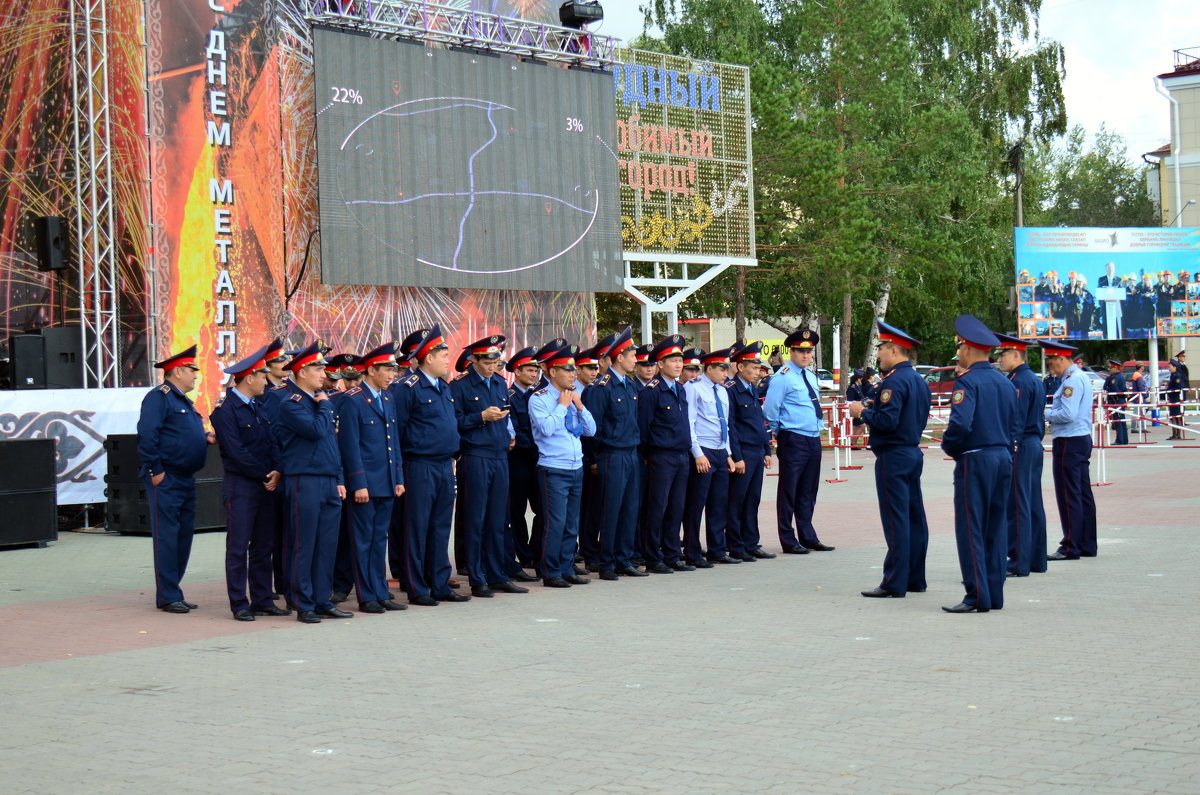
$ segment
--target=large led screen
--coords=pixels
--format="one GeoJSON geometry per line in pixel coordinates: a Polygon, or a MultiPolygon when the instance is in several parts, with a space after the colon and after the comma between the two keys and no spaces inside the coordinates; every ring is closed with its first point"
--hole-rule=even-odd
{"type": "Polygon", "coordinates": [[[608,73],[372,38],[318,28],[314,30],[322,279],[325,283],[562,291],[621,291],[623,277],[613,77],[608,73]]]}

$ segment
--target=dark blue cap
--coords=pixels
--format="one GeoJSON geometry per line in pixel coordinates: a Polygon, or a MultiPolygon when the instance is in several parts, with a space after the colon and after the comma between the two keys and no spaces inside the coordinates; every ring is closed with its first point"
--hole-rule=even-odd
{"type": "Polygon", "coordinates": [[[600,358],[605,355],[604,351],[606,351],[612,342],[607,343],[598,343],[593,346],[579,351],[575,357],[577,366],[593,366],[598,367],[600,358]]]}
{"type": "Polygon", "coordinates": [[[239,378],[247,376],[255,372],[266,372],[266,355],[272,346],[269,344],[262,347],[240,361],[224,369],[225,373],[239,378]]]}
{"type": "Polygon", "coordinates": [[[977,350],[989,351],[1000,345],[1000,341],[995,334],[980,320],[972,315],[963,314],[957,317],[955,321],[955,329],[959,341],[977,350]]]}
{"type": "Polygon", "coordinates": [[[492,335],[476,341],[466,346],[469,356],[478,356],[490,359],[500,359],[506,341],[506,337],[499,335],[492,335]]]}
{"type": "Polygon", "coordinates": [[[785,346],[789,348],[812,349],[819,343],[820,339],[819,333],[814,330],[805,328],[794,330],[785,340],[785,346]]]}
{"type": "Polygon", "coordinates": [[[762,340],[749,343],[736,343],[730,350],[730,358],[734,363],[747,362],[761,363],[761,354],[763,346],[762,340]]]}
{"type": "Polygon", "coordinates": [[[307,346],[295,352],[292,359],[285,367],[293,372],[297,372],[302,368],[309,365],[318,365],[325,366],[324,354],[323,347],[320,340],[316,340],[307,346]]]}
{"type": "Polygon", "coordinates": [[[601,338],[594,347],[599,357],[603,357],[608,355],[608,351],[616,340],[618,333],[611,333],[601,338]]]}
{"type": "Polygon", "coordinates": [[[454,368],[456,372],[465,373],[470,366],[470,362],[472,354],[469,348],[464,348],[454,363],[454,368]]]}
{"type": "Polygon", "coordinates": [[[636,350],[636,364],[655,365],[658,363],[652,357],[655,346],[651,343],[647,343],[637,346],[636,350]]]}
{"type": "Polygon", "coordinates": [[[624,330],[614,335],[612,341],[601,355],[611,357],[618,355],[633,346],[632,338],[633,336],[633,331],[631,326],[627,326],[624,330]]]}
{"type": "Polygon", "coordinates": [[[686,340],[682,335],[676,334],[666,336],[656,344],[651,352],[650,358],[654,361],[658,362],[665,358],[672,356],[683,356],[686,340]]]}
{"type": "Polygon", "coordinates": [[[541,347],[535,352],[534,357],[539,364],[543,364],[552,354],[556,354],[569,344],[564,338],[554,338],[541,347]]]}
{"type": "Polygon", "coordinates": [[[535,357],[535,350],[532,346],[528,346],[517,351],[505,364],[505,369],[509,372],[514,372],[518,368],[525,365],[538,364],[535,357]]]}
{"type": "Polygon", "coordinates": [[[707,355],[707,352],[700,348],[688,348],[683,351],[684,365],[685,368],[694,368],[699,369],[702,365],[703,358],[707,355]]]}
{"type": "Polygon", "coordinates": [[[886,342],[895,344],[910,350],[921,343],[910,335],[891,325],[881,320],[876,320],[879,331],[881,344],[886,342]]]}

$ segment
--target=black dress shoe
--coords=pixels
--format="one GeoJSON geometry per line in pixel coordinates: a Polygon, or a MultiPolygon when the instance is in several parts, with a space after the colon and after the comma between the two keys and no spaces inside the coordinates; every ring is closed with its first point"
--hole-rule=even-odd
{"type": "Polygon", "coordinates": [[[620,577],[616,571],[600,571],[599,574],[599,579],[607,581],[616,581],[620,579],[620,577]]]}
{"type": "Polygon", "coordinates": [[[576,574],[572,574],[563,578],[565,581],[573,585],[585,585],[590,584],[591,580],[588,578],[580,576],[576,574]]]}
{"type": "Polygon", "coordinates": [[[456,574],[460,576],[468,576],[469,573],[467,567],[461,566],[456,568],[456,574]]]}
{"type": "Polygon", "coordinates": [[[461,603],[470,601],[472,597],[465,595],[452,592],[443,596],[435,597],[435,599],[439,602],[461,603]]]}
{"type": "Polygon", "coordinates": [[[332,603],[337,604],[341,603],[347,600],[348,596],[348,592],[334,591],[331,595],[330,599],[332,603]]]}
{"type": "Polygon", "coordinates": [[[598,573],[602,570],[595,564],[588,564],[585,566],[587,573],[598,573]]]}
{"type": "Polygon", "coordinates": [[[618,575],[630,577],[643,577],[650,576],[645,572],[640,570],[633,566],[623,566],[617,568],[616,572],[618,575]]]}
{"type": "Polygon", "coordinates": [[[254,621],[255,617],[254,613],[248,609],[242,609],[232,613],[235,620],[244,622],[249,621],[254,621]]]}
{"type": "Polygon", "coordinates": [[[669,574],[674,573],[674,570],[669,566],[661,562],[650,565],[647,565],[646,570],[648,573],[663,574],[669,574]]]}
{"type": "Polygon", "coordinates": [[[699,561],[688,561],[686,565],[690,565],[695,569],[709,569],[714,567],[713,563],[706,560],[701,560],[699,561]]]}
{"type": "Polygon", "coordinates": [[[408,609],[406,605],[395,602],[393,599],[389,598],[379,602],[380,606],[384,608],[385,611],[400,611],[408,609]]]}
{"type": "Polygon", "coordinates": [[[448,586],[452,589],[456,590],[460,588],[460,583],[454,579],[448,580],[448,586]]]}
{"type": "Polygon", "coordinates": [[[421,595],[409,598],[409,604],[420,606],[437,606],[439,601],[428,595],[421,595]]]}
{"type": "Polygon", "coordinates": [[[695,571],[696,567],[680,561],[674,561],[676,562],[666,564],[673,570],[679,572],[686,572],[695,571]]]}
{"type": "Polygon", "coordinates": [[[543,586],[550,588],[568,588],[572,586],[565,579],[558,577],[548,578],[543,581],[543,586]]]}
{"type": "Polygon", "coordinates": [[[862,591],[860,595],[870,598],[904,598],[906,594],[892,592],[880,587],[867,591],[862,591]]]}
{"type": "Polygon", "coordinates": [[[806,548],[812,551],[833,551],[835,547],[826,545],[822,543],[817,544],[806,548]]]}
{"type": "Polygon", "coordinates": [[[321,623],[321,618],[313,611],[301,611],[297,613],[297,620],[302,623],[312,624],[321,623]]]}
{"type": "Polygon", "coordinates": [[[758,558],[750,552],[743,552],[738,555],[739,559],[743,562],[756,562],[758,558]]]}
{"type": "Polygon", "coordinates": [[[198,605],[190,602],[186,600],[181,600],[181,604],[182,604],[190,610],[194,610],[198,608],[198,605]]]}
{"type": "Polygon", "coordinates": [[[495,592],[488,586],[471,586],[471,595],[481,598],[492,598],[495,596],[495,592]]]}
{"type": "Polygon", "coordinates": [[[494,591],[514,594],[529,593],[529,589],[516,585],[508,581],[500,583],[488,585],[494,591]]]}
{"type": "Polygon", "coordinates": [[[160,605],[158,609],[170,613],[182,614],[190,612],[189,608],[182,602],[175,602],[163,605],[160,605]]]}
{"type": "Polygon", "coordinates": [[[292,611],[289,609],[281,608],[274,605],[268,606],[254,610],[254,614],[257,616],[285,616],[290,615],[292,611]]]}
{"type": "Polygon", "coordinates": [[[576,565],[573,570],[575,576],[584,577],[588,574],[588,570],[586,568],[576,565]]]}
{"type": "Polygon", "coordinates": [[[1078,556],[1068,556],[1060,552],[1055,553],[1047,556],[1047,561],[1054,561],[1075,560],[1079,559],[1078,556]]]}
{"type": "Polygon", "coordinates": [[[715,558],[714,557],[713,562],[719,564],[740,564],[743,560],[727,555],[719,557],[715,558]]]}
{"type": "Polygon", "coordinates": [[[981,613],[988,612],[990,608],[982,608],[962,602],[952,607],[942,607],[942,611],[949,613],[967,613],[976,612],[981,613]]]}
{"type": "Polygon", "coordinates": [[[1023,574],[1015,571],[1010,570],[1006,572],[1006,577],[1026,577],[1030,575],[1027,573],[1023,574]]]}
{"type": "Polygon", "coordinates": [[[776,558],[776,555],[761,548],[750,550],[750,554],[757,559],[772,559],[776,558]]]}
{"type": "Polygon", "coordinates": [[[786,548],[782,550],[786,554],[809,554],[809,549],[802,546],[796,546],[798,547],[786,548]]]}
{"type": "Polygon", "coordinates": [[[375,601],[368,602],[359,602],[359,612],[365,613],[380,614],[386,612],[382,605],[375,601]]]}
{"type": "Polygon", "coordinates": [[[909,587],[907,592],[914,593],[925,593],[928,589],[925,587],[909,587]]]}
{"type": "Polygon", "coordinates": [[[517,582],[537,582],[539,578],[528,574],[523,571],[519,573],[511,576],[511,580],[517,582]]]}
{"type": "Polygon", "coordinates": [[[315,611],[318,616],[330,618],[343,619],[349,619],[354,617],[353,613],[348,611],[344,611],[337,608],[332,608],[328,609],[315,611]]]}

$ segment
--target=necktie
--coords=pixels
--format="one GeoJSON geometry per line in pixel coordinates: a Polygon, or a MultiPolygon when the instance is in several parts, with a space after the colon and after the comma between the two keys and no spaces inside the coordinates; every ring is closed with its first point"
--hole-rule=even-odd
{"type": "Polygon", "coordinates": [[[568,409],[565,421],[565,429],[570,433],[577,438],[582,435],[582,431],[581,424],[578,417],[577,410],[572,406],[568,406],[568,409]]]}
{"type": "Polygon", "coordinates": [[[722,445],[728,441],[728,428],[723,405],[720,399],[719,387],[713,383],[714,400],[716,405],[716,412],[718,417],[721,430],[721,439],[722,445]]]}
{"type": "Polygon", "coordinates": [[[249,402],[250,407],[253,415],[257,418],[259,417],[258,407],[257,403],[255,399],[251,399],[249,402]]]}
{"type": "Polygon", "coordinates": [[[801,370],[800,373],[802,379],[806,387],[810,397],[814,405],[814,409],[819,419],[821,415],[821,410],[818,396],[814,390],[808,379],[808,370],[801,370]]]}
{"type": "Polygon", "coordinates": [[[434,379],[433,384],[436,392],[440,393],[441,387],[441,379],[434,379]]]}

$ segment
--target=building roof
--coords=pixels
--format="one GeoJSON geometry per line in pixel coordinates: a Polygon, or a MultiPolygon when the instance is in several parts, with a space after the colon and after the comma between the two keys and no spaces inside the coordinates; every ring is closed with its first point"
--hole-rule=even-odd
{"type": "Polygon", "coordinates": [[[1173,71],[1157,75],[1162,79],[1200,73],[1200,46],[1173,50],[1175,65],[1173,71]]]}

